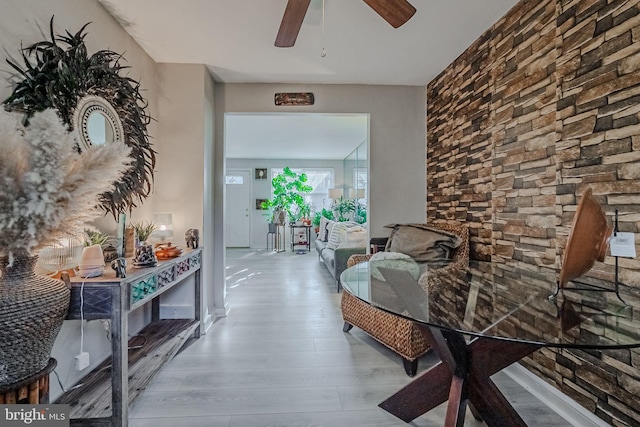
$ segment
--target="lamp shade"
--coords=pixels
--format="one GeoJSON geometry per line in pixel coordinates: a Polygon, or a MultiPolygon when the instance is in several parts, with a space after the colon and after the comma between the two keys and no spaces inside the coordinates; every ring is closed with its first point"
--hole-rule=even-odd
{"type": "Polygon", "coordinates": [[[361,188],[354,188],[350,189],[350,198],[359,199],[363,199],[365,196],[365,189],[361,188]]]}
{"type": "Polygon", "coordinates": [[[343,194],[343,189],[341,188],[332,188],[328,189],[328,197],[331,199],[339,199],[343,194]]]}
{"type": "Polygon", "coordinates": [[[156,227],[155,233],[158,237],[165,238],[173,237],[173,226],[172,213],[168,212],[164,212],[160,213],[155,213],[153,216],[153,221],[156,227]]]}

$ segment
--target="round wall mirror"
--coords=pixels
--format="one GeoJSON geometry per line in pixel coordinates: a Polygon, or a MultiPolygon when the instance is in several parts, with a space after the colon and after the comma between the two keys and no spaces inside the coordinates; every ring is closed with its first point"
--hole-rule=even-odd
{"type": "Polygon", "coordinates": [[[78,129],[82,140],[81,142],[84,147],[92,145],[101,145],[107,143],[124,143],[124,133],[121,121],[117,113],[111,104],[103,98],[98,96],[91,95],[83,98],[79,101],[74,117],[74,127],[78,129]]]}
{"type": "Polygon", "coordinates": [[[53,16],[49,24],[51,40],[43,40],[21,49],[24,66],[7,59],[12,68],[17,71],[15,85],[11,95],[3,101],[5,110],[25,113],[24,124],[28,127],[28,119],[38,112],[50,108],[56,109],[63,123],[68,126],[69,131],[75,130],[78,134],[75,141],[79,154],[92,145],[121,143],[130,149],[131,166],[114,185],[113,189],[98,195],[99,207],[113,215],[114,220],[118,221],[118,214],[130,211],[150,195],[152,189],[156,155],[149,140],[147,126],[152,121],[147,112],[148,103],[141,93],[140,84],[130,77],[120,75],[122,55],[106,48],[90,55],[84,41],[86,24],[77,32],[67,30],[63,36],[54,34],[53,16]]]}
{"type": "Polygon", "coordinates": [[[100,112],[94,111],[89,116],[87,122],[87,133],[92,145],[101,145],[113,141],[114,136],[111,124],[100,112]]]}

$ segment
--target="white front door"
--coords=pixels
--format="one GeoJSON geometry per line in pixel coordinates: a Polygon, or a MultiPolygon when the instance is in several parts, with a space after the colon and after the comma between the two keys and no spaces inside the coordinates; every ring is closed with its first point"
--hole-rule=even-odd
{"type": "Polygon", "coordinates": [[[251,171],[247,170],[238,170],[228,169],[226,177],[225,235],[227,247],[250,247],[251,181],[251,171]]]}

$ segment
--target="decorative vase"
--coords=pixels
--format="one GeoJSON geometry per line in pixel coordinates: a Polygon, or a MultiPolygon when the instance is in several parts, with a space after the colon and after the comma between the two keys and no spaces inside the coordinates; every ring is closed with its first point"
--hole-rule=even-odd
{"type": "Polygon", "coordinates": [[[0,256],[0,344],[0,386],[13,384],[38,373],[47,366],[55,339],[59,332],[69,307],[70,291],[63,281],[35,274],[35,267],[38,256],[19,255],[14,257],[13,265],[9,266],[8,256],[0,256]]]}

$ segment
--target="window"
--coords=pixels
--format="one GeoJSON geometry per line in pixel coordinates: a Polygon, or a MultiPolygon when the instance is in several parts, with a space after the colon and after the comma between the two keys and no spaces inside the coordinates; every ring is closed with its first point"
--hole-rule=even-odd
{"type": "Polygon", "coordinates": [[[225,183],[227,184],[238,185],[242,185],[243,183],[243,176],[234,176],[230,175],[225,177],[225,183]]]}
{"type": "Polygon", "coordinates": [[[368,173],[367,168],[362,168],[358,167],[353,169],[353,181],[355,184],[355,188],[364,190],[364,197],[356,197],[359,199],[366,198],[366,191],[368,184],[368,173]]]}

